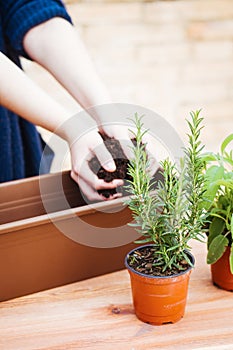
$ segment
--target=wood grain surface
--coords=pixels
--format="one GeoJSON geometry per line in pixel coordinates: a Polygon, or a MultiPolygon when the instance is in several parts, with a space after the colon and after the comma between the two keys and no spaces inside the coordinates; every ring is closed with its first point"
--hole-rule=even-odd
{"type": "Polygon", "coordinates": [[[38,349],[61,350],[73,349],[106,350],[116,349],[123,350],[177,349],[200,349],[227,350],[233,349],[233,322],[232,318],[233,306],[233,294],[222,290],[212,285],[209,266],[205,264],[206,248],[204,244],[194,242],[193,250],[196,260],[195,268],[192,272],[190,282],[188,299],[185,316],[182,320],[175,324],[169,324],[161,326],[152,326],[141,322],[135,316],[131,301],[131,295],[128,272],[125,270],[42,292],[0,303],[0,350],[31,350],[38,349]]]}

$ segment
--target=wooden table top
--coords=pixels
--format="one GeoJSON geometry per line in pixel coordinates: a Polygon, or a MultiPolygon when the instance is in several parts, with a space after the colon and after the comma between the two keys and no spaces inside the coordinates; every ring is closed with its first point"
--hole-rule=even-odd
{"type": "Polygon", "coordinates": [[[188,300],[184,318],[176,324],[169,324],[161,326],[152,326],[141,322],[135,316],[131,301],[131,292],[128,272],[125,270],[102,276],[5,302],[0,303],[0,350],[22,350],[47,349],[56,350],[79,349],[100,350],[109,349],[119,350],[182,349],[211,349],[218,350],[233,349],[233,321],[231,317],[233,310],[233,294],[222,290],[212,285],[210,278],[210,268],[205,264],[206,251],[205,245],[195,242],[193,246],[193,253],[196,259],[195,268],[192,272],[190,280],[188,300]]]}

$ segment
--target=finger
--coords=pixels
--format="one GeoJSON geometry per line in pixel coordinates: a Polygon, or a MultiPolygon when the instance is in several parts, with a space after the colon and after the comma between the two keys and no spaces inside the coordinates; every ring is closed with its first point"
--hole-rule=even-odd
{"type": "Polygon", "coordinates": [[[81,165],[78,169],[73,168],[73,172],[78,176],[80,177],[86,182],[93,188],[96,190],[104,189],[108,189],[115,188],[124,184],[124,181],[121,179],[114,179],[114,180],[110,182],[106,182],[102,179],[99,179],[98,177],[90,168],[87,160],[84,160],[81,165]]]}
{"type": "Polygon", "coordinates": [[[102,179],[97,179],[95,183],[95,188],[96,190],[107,189],[112,189],[116,188],[120,186],[123,186],[124,182],[123,180],[119,179],[115,179],[111,182],[106,182],[102,179]]]}
{"type": "Polygon", "coordinates": [[[89,201],[102,201],[106,199],[96,191],[86,182],[79,176],[72,171],[71,172],[71,176],[74,181],[79,184],[80,189],[89,201]]]}
{"type": "Polygon", "coordinates": [[[113,199],[119,198],[123,196],[123,194],[119,192],[118,192],[114,194],[109,198],[111,199],[112,196],[112,200],[113,199]]]}
{"type": "MultiPolygon", "coordinates": [[[[101,165],[106,171],[113,172],[116,170],[116,165],[110,152],[109,152],[104,144],[102,137],[97,133],[99,132],[94,131],[85,136],[77,142],[74,142],[71,147],[73,150],[81,148],[80,147],[80,142],[81,140],[81,145],[83,148],[84,153],[81,157],[82,157],[81,162],[82,164],[84,161],[84,159],[89,160],[94,157],[96,156],[98,159],[101,165]],[[85,147],[88,146],[87,148],[85,147]],[[86,150],[86,155],[85,153],[86,150]]],[[[79,169],[76,173],[80,173],[79,169]]],[[[79,156],[79,162],[80,164],[80,158],[79,156]]],[[[75,150],[74,153],[75,155],[75,150]]]]}
{"type": "Polygon", "coordinates": [[[114,161],[110,152],[108,151],[103,142],[101,142],[93,151],[98,159],[102,167],[107,171],[112,172],[116,171],[116,165],[114,161]]]}
{"type": "MultiPolygon", "coordinates": [[[[114,199],[122,197],[122,193],[118,192],[112,195],[111,195],[107,198],[100,193],[96,192],[99,189],[106,189],[106,183],[102,180],[98,181],[101,183],[100,186],[96,185],[98,188],[97,190],[95,189],[81,177],[72,171],[71,174],[72,179],[78,183],[80,188],[83,193],[87,198],[90,201],[94,201],[107,200],[114,199]]],[[[114,180],[115,184],[110,183],[108,184],[107,185],[109,189],[114,188],[116,187],[116,183],[123,183],[123,181],[114,180]]]]}
{"type": "Polygon", "coordinates": [[[82,178],[91,186],[95,189],[97,190],[102,189],[110,189],[115,188],[124,184],[124,181],[121,179],[114,179],[113,181],[109,182],[105,182],[104,179],[99,179],[97,175],[93,172],[89,166],[88,160],[84,159],[81,164],[76,164],[76,167],[73,168],[74,173],[82,178]]]}
{"type": "Polygon", "coordinates": [[[134,145],[131,139],[128,137],[129,138],[121,139],[119,141],[120,143],[123,151],[125,155],[129,160],[133,158],[134,157],[134,153],[133,148],[134,150],[134,145]]]}

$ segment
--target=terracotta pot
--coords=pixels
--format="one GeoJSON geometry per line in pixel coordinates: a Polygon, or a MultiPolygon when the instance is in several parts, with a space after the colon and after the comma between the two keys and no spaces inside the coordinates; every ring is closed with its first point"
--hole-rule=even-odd
{"type": "Polygon", "coordinates": [[[228,246],[222,257],[215,263],[211,265],[211,268],[212,280],[214,284],[223,289],[229,291],[233,291],[233,274],[231,274],[229,262],[230,248],[228,246]]]}
{"type": "MultiPolygon", "coordinates": [[[[151,276],[137,272],[128,265],[128,257],[136,250],[138,250],[143,247],[139,247],[130,251],[125,258],[125,265],[129,272],[131,281],[131,285],[133,301],[136,316],[142,321],[148,323],[156,325],[161,325],[167,323],[174,323],[180,320],[184,316],[187,296],[189,279],[192,267],[188,268],[187,270],[176,275],[163,277],[159,276],[151,276]]],[[[188,252],[191,261],[194,265],[194,257],[188,252]]]]}

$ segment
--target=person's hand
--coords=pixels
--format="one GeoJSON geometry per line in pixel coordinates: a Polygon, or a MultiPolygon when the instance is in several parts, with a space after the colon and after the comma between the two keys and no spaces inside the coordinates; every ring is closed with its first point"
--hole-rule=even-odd
{"type": "MultiPolygon", "coordinates": [[[[134,136],[130,131],[134,129],[128,125],[112,123],[113,124],[105,124],[97,127],[95,122],[88,113],[83,111],[81,114],[68,119],[64,124],[60,126],[58,134],[68,141],[70,148],[72,167],[71,176],[79,185],[81,190],[88,200],[92,201],[107,200],[102,194],[98,193],[98,190],[109,189],[113,189],[124,184],[123,179],[115,179],[111,182],[107,183],[103,179],[99,179],[97,175],[92,171],[89,165],[90,160],[96,156],[99,161],[101,166],[107,171],[113,172],[116,170],[116,166],[112,156],[105,146],[103,139],[99,132],[103,133],[109,137],[113,138],[119,141],[126,156],[129,160],[133,158],[134,154],[133,150],[134,146],[132,140],[134,136]]],[[[150,171],[152,175],[158,170],[158,163],[157,163],[154,151],[156,148],[153,138],[147,133],[143,142],[146,143],[148,154],[150,158],[150,171]]],[[[118,192],[108,198],[109,199],[119,198],[122,194],[118,192]]]]}
{"type": "MultiPolygon", "coordinates": [[[[132,140],[134,138],[134,134],[130,130],[134,132],[137,130],[133,127],[134,126],[130,127],[126,125],[114,125],[108,124],[110,125],[105,125],[101,127],[101,131],[102,131],[107,135],[115,139],[119,140],[124,153],[129,160],[133,158],[134,154],[133,150],[134,146],[132,140]]],[[[158,142],[149,133],[145,133],[143,137],[143,142],[146,146],[146,150],[148,154],[149,160],[149,171],[153,176],[159,168],[159,164],[157,160],[157,154],[158,142]]]]}
{"type": "Polygon", "coordinates": [[[99,126],[99,131],[102,133],[106,134],[108,137],[113,138],[119,141],[122,149],[127,159],[132,159],[133,155],[133,148],[134,146],[132,140],[132,135],[129,130],[129,126],[125,125],[111,124],[105,124],[107,125],[103,125],[99,126]]]}
{"type": "Polygon", "coordinates": [[[112,172],[116,170],[116,167],[111,155],[104,145],[103,140],[99,133],[97,128],[85,134],[73,142],[70,146],[72,165],[71,176],[79,185],[82,191],[88,200],[92,201],[107,200],[117,198],[121,196],[121,193],[117,193],[111,196],[107,199],[102,195],[98,193],[98,190],[107,189],[112,189],[123,185],[123,180],[119,179],[115,179],[111,182],[107,183],[103,179],[99,179],[95,173],[90,169],[89,165],[89,161],[95,156],[97,157],[100,163],[105,170],[112,172]]]}
{"type": "MultiPolygon", "coordinates": [[[[134,158],[134,154],[133,147],[134,149],[133,141],[135,134],[136,130],[134,116],[135,113],[130,106],[130,105],[114,103],[105,104],[94,106],[88,109],[88,113],[94,118],[98,126],[100,132],[106,134],[106,135],[119,141],[126,158],[130,159],[134,158]]],[[[150,133],[150,125],[144,125],[143,123],[143,128],[145,128],[145,132],[148,128],[148,130],[143,137],[143,143],[146,144],[146,150],[148,154],[149,162],[149,170],[152,176],[158,170],[159,166],[157,161],[158,157],[158,141],[150,133]]]]}

